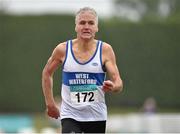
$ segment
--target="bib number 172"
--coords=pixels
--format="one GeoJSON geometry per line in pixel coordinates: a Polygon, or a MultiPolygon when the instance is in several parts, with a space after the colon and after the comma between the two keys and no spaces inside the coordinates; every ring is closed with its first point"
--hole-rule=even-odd
{"type": "Polygon", "coordinates": [[[94,94],[94,92],[77,92],[75,95],[78,103],[87,102],[91,102],[95,101],[94,94]]]}

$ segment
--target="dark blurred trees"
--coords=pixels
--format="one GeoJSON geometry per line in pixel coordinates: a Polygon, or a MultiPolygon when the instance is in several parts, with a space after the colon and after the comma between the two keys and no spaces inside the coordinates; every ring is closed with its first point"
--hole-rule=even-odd
{"type": "Polygon", "coordinates": [[[148,20],[152,20],[157,21],[166,19],[170,17],[176,16],[180,16],[180,1],[178,0],[115,0],[114,3],[115,10],[114,11],[115,16],[117,16],[121,18],[125,18],[132,21],[138,21],[143,19],[148,20]]]}
{"type": "MultiPolygon", "coordinates": [[[[105,21],[101,20],[99,24],[99,31],[97,35],[97,38],[111,44],[114,49],[117,59],[117,64],[120,70],[122,78],[124,82],[124,91],[120,94],[107,94],[107,102],[111,107],[134,106],[136,107],[142,104],[147,97],[152,96],[155,98],[159,107],[163,107],[180,108],[180,89],[180,68],[179,56],[180,44],[180,23],[168,22],[160,22],[156,23],[152,22],[147,22],[135,23],[123,22],[119,20],[113,20],[105,21]]],[[[0,15],[0,26],[2,26],[0,32],[1,37],[0,40],[0,102],[1,112],[33,112],[44,111],[44,100],[41,85],[41,76],[42,70],[53,50],[59,42],[65,41],[75,37],[74,26],[74,16],[68,16],[49,15],[41,16],[20,16],[0,15]]],[[[54,95],[60,95],[61,87],[61,68],[55,73],[54,82],[54,95]]]]}

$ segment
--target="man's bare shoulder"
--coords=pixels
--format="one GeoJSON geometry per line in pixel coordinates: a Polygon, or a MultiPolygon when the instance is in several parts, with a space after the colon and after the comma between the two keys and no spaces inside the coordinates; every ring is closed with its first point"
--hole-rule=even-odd
{"type": "Polygon", "coordinates": [[[62,61],[62,60],[65,56],[66,52],[66,44],[68,43],[65,42],[61,42],[63,43],[59,43],[55,48],[53,51],[52,56],[52,58],[58,59],[62,61]]]}
{"type": "Polygon", "coordinates": [[[102,50],[103,60],[104,62],[109,61],[111,61],[115,59],[115,55],[112,47],[110,44],[104,42],[102,46],[102,50]]]}
{"type": "Polygon", "coordinates": [[[109,44],[105,42],[103,42],[102,48],[104,52],[112,51],[112,46],[109,44]]]}
{"type": "Polygon", "coordinates": [[[63,43],[59,43],[56,47],[55,49],[59,50],[57,51],[62,51],[66,50],[66,46],[67,42],[61,42],[63,43]]]}

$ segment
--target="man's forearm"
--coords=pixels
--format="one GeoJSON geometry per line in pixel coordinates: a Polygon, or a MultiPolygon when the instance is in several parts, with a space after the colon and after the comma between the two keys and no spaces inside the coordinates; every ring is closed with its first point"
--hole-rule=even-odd
{"type": "Polygon", "coordinates": [[[52,76],[50,76],[47,72],[43,72],[42,79],[42,84],[43,92],[45,99],[46,106],[49,106],[54,104],[55,102],[54,101],[52,89],[53,87],[53,80],[52,76]]]}
{"type": "Polygon", "coordinates": [[[115,82],[114,86],[115,84],[113,91],[116,92],[121,92],[123,89],[123,84],[122,80],[118,80],[117,82],[115,82]]]}

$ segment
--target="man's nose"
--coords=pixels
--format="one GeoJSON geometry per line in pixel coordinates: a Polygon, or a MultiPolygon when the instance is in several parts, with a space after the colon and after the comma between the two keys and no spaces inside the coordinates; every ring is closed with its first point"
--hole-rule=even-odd
{"type": "Polygon", "coordinates": [[[84,27],[87,28],[89,28],[89,24],[87,23],[85,23],[84,27]]]}

